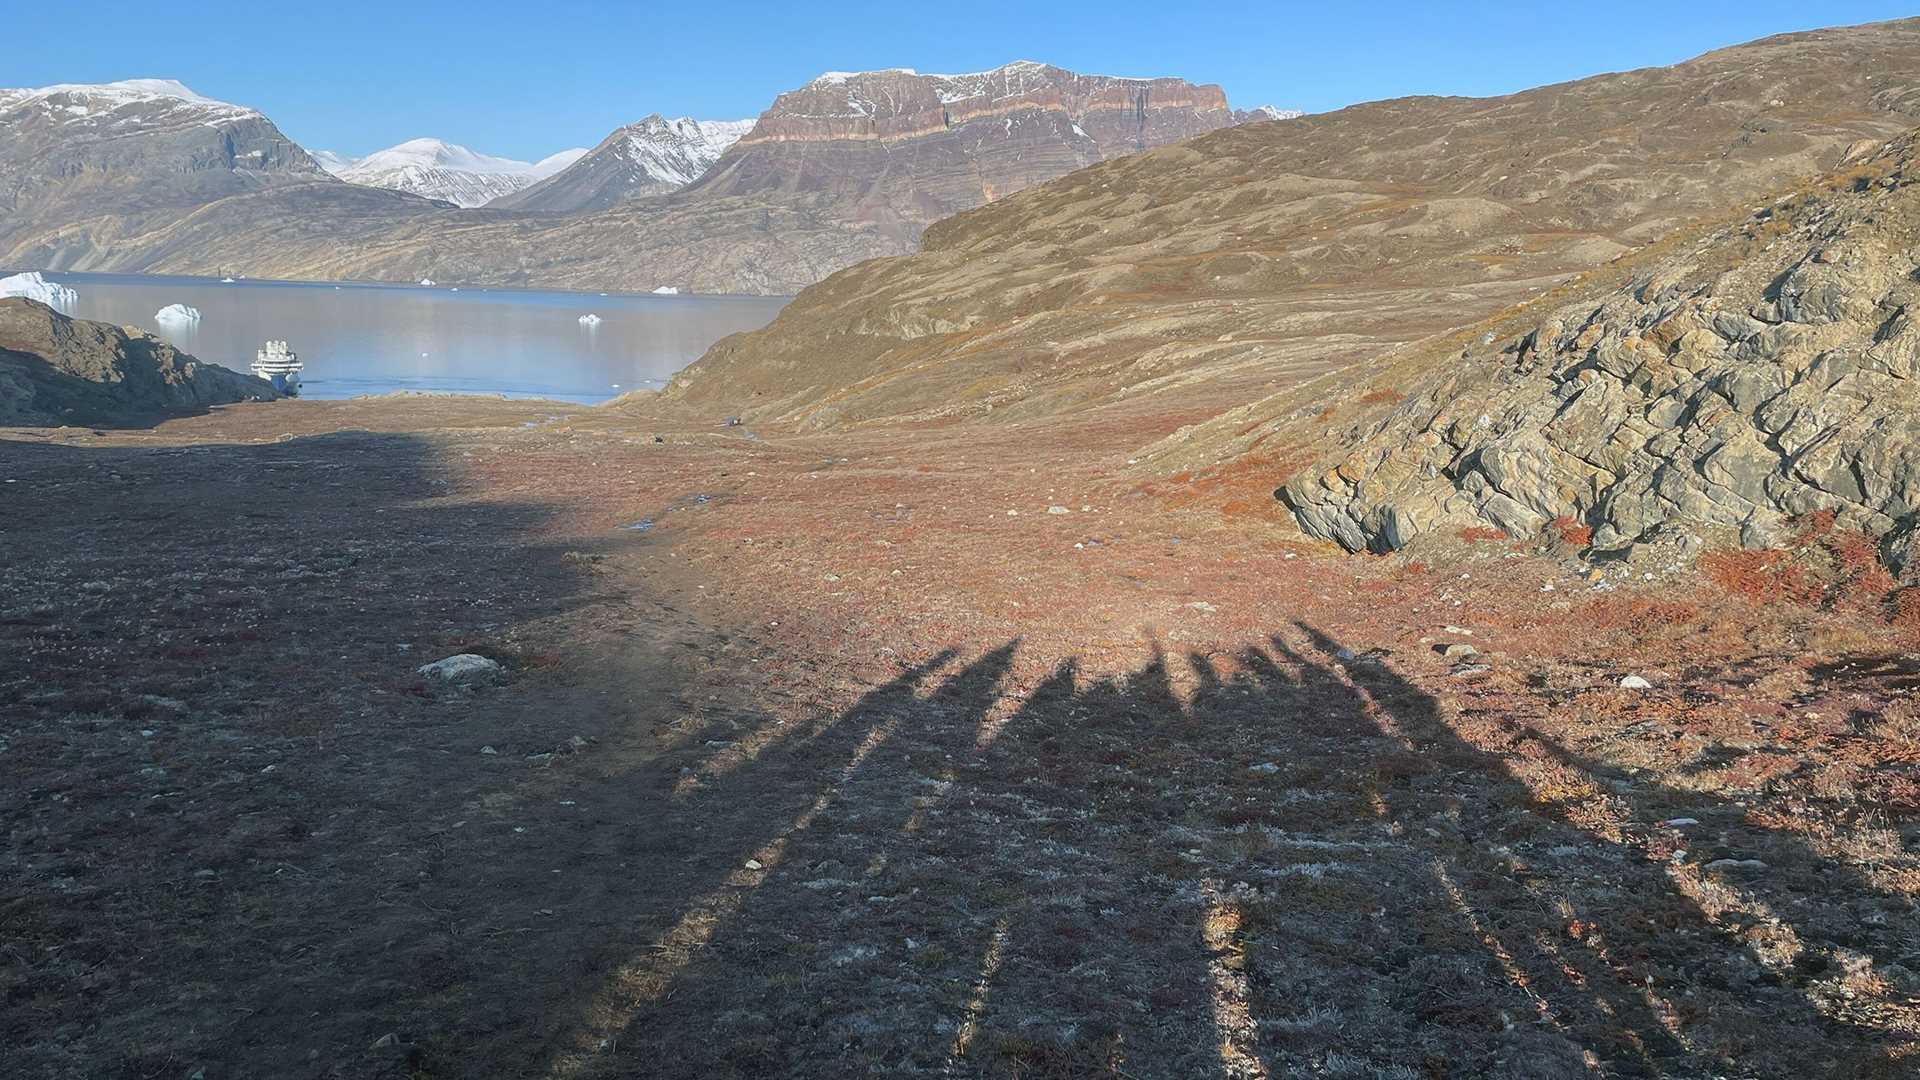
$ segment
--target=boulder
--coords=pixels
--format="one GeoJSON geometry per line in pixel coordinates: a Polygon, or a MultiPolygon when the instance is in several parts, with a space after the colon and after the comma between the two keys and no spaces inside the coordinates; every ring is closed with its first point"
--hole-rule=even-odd
{"type": "Polygon", "coordinates": [[[424,677],[454,685],[473,685],[494,681],[503,674],[502,666],[494,660],[477,654],[464,653],[450,656],[438,661],[418,667],[417,673],[424,677]]]}

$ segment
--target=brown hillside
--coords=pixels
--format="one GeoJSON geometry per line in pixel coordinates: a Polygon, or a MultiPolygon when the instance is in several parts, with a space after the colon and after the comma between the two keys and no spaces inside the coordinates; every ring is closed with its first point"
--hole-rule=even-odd
{"type": "Polygon", "coordinates": [[[1248,124],[1085,170],[930,228],[921,255],[863,263],[806,291],[765,331],[723,341],[668,389],[669,399],[817,428],[882,418],[1027,417],[1142,393],[1173,394],[1200,407],[1247,401],[1409,341],[1480,320],[1687,224],[1821,173],[1908,128],[1920,112],[1920,21],[1910,20],[1774,37],[1665,68],[1606,75],[1494,99],[1406,98],[1280,124],[1248,124]]]}

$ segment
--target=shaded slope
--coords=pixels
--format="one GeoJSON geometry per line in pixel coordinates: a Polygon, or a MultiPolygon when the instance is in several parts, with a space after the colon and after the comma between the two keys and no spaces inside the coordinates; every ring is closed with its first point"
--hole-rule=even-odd
{"type": "Polygon", "coordinates": [[[138,423],[173,414],[242,401],[277,398],[275,391],[261,380],[196,360],[155,336],[86,320],[71,319],[36,301],[0,297],[0,425],[85,424],[103,426],[138,423]]]}

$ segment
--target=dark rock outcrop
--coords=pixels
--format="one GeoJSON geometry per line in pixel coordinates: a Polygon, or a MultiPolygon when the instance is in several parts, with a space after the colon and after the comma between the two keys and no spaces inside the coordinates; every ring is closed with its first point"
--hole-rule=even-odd
{"type": "Polygon", "coordinates": [[[147,423],[169,416],[247,400],[269,400],[279,396],[265,381],[198,361],[158,337],[97,322],[69,318],[34,300],[0,297],[0,424],[22,426],[77,424],[104,426],[147,423]]]}
{"type": "Polygon", "coordinates": [[[1279,492],[1307,530],[1353,549],[1391,550],[1423,534],[1478,525],[1530,537],[1559,517],[1591,528],[1595,548],[1624,548],[1665,534],[1718,528],[1767,547],[1787,537],[1789,519],[1819,511],[1901,548],[1920,514],[1920,141],[1910,134],[1879,153],[1658,258],[1641,258],[1623,288],[1569,302],[1524,335],[1470,349],[1346,452],[1296,477],[1279,492]]]}

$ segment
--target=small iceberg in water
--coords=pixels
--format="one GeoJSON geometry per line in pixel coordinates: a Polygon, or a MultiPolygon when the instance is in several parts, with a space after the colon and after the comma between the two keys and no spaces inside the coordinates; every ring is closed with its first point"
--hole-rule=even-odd
{"type": "Polygon", "coordinates": [[[419,281],[419,285],[426,287],[433,287],[436,283],[430,278],[424,277],[419,281]]]}
{"type": "Polygon", "coordinates": [[[657,295],[678,295],[680,290],[676,287],[672,286],[660,286],[651,291],[657,295]]]}
{"type": "Polygon", "coordinates": [[[220,279],[220,283],[235,283],[236,279],[231,276],[225,276],[220,279]]]}
{"type": "Polygon", "coordinates": [[[177,303],[161,308],[155,315],[156,321],[163,323],[198,323],[202,316],[198,309],[184,304],[177,303]]]}
{"type": "Polygon", "coordinates": [[[599,325],[602,321],[601,317],[593,313],[589,313],[579,317],[578,321],[580,325],[590,327],[599,325]]]}
{"type": "Polygon", "coordinates": [[[0,297],[22,297],[40,302],[63,312],[68,312],[77,300],[77,291],[47,280],[38,272],[27,272],[0,278],[0,297]]]}

